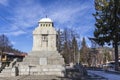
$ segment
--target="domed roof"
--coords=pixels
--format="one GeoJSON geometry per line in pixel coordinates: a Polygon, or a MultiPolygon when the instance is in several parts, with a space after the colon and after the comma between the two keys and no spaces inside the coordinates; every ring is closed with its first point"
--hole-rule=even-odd
{"type": "Polygon", "coordinates": [[[38,21],[40,22],[51,22],[53,21],[49,18],[42,18],[42,19],[38,21]]]}

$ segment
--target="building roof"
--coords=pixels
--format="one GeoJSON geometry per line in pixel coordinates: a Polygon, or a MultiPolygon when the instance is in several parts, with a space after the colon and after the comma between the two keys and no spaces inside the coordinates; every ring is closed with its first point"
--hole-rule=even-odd
{"type": "Polygon", "coordinates": [[[28,54],[26,53],[15,53],[9,52],[5,52],[3,53],[8,55],[15,56],[22,56],[24,57],[28,54]]]}
{"type": "Polygon", "coordinates": [[[38,21],[40,22],[53,22],[51,19],[46,17],[47,18],[43,18],[38,21]]]}

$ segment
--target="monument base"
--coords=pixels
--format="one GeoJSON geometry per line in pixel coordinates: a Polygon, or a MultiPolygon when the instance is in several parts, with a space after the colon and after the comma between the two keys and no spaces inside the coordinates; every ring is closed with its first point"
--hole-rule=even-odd
{"type": "Polygon", "coordinates": [[[48,51],[50,52],[46,51],[33,51],[29,53],[29,55],[24,58],[23,62],[19,63],[19,67],[18,65],[19,71],[19,75],[53,75],[60,76],[64,76],[65,67],[64,66],[64,60],[60,54],[56,51],[48,51]]]}

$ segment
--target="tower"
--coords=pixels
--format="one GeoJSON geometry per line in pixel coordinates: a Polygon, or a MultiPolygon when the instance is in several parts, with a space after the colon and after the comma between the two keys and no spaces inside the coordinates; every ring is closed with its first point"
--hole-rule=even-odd
{"type": "Polygon", "coordinates": [[[32,51],[56,51],[56,37],[57,33],[54,27],[52,20],[49,18],[45,18],[41,19],[38,23],[39,25],[33,32],[33,46],[32,51]]]}

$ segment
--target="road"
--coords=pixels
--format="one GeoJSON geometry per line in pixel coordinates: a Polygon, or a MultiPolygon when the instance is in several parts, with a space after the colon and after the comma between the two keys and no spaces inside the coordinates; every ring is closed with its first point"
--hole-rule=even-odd
{"type": "Polygon", "coordinates": [[[106,78],[109,80],[120,80],[120,74],[115,74],[102,71],[98,71],[88,70],[88,74],[89,73],[95,74],[106,78]]]}

